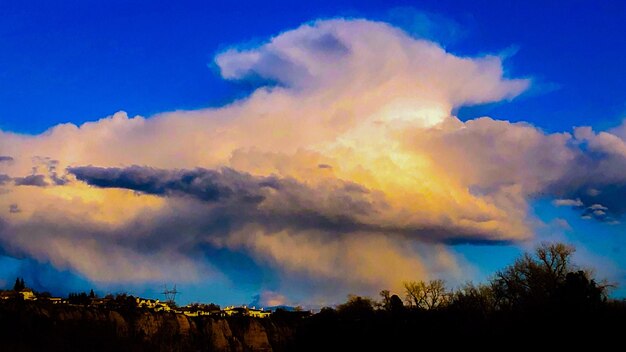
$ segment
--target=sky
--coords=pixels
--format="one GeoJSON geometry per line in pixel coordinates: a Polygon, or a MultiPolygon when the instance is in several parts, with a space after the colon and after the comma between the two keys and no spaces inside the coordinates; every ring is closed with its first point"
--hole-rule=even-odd
{"type": "Polygon", "coordinates": [[[383,288],[402,293],[402,281],[444,278],[452,288],[470,280],[480,282],[541,242],[562,241],[576,246],[575,263],[618,285],[612,296],[626,297],[626,219],[626,65],[626,39],[621,28],[626,18],[626,5],[619,1],[334,1],[302,2],[150,1],[4,1],[0,9],[0,286],[10,287],[17,275],[38,290],[60,295],[93,288],[99,294],[122,292],[158,298],[164,286],[178,285],[180,302],[214,302],[219,304],[296,305],[317,306],[341,302],[350,293],[374,296],[383,288]]]}

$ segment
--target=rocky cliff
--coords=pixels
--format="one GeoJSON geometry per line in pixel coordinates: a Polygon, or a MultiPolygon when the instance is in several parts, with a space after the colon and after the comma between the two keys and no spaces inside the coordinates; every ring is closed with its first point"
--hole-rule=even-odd
{"type": "Polygon", "coordinates": [[[180,314],[133,309],[111,309],[74,306],[45,304],[30,302],[3,302],[0,306],[0,350],[6,351],[17,350],[21,351],[28,350],[111,350],[144,351],[218,351],[223,352],[242,351],[287,351],[295,336],[295,327],[290,324],[270,318],[263,319],[246,317],[190,317],[180,314]]]}

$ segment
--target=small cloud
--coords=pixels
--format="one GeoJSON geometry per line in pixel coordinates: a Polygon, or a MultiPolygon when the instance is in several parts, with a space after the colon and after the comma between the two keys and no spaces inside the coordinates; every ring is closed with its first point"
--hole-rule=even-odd
{"type": "Polygon", "coordinates": [[[0,186],[3,185],[7,182],[11,180],[11,179],[12,178],[5,174],[0,174],[0,186]]]}
{"type": "Polygon", "coordinates": [[[620,222],[613,217],[609,215],[609,208],[601,204],[596,203],[584,209],[582,219],[592,219],[608,224],[615,224],[620,222]]]}
{"type": "Polygon", "coordinates": [[[9,163],[15,160],[14,159],[14,158],[10,156],[6,156],[0,155],[0,163],[9,163]]]}
{"type": "Polygon", "coordinates": [[[261,307],[273,307],[287,305],[289,304],[286,297],[276,292],[270,291],[265,291],[254,296],[253,300],[250,304],[250,306],[261,307]]]}
{"type": "Polygon", "coordinates": [[[600,222],[611,224],[620,223],[617,220],[608,214],[609,210],[608,207],[598,203],[593,204],[590,206],[586,207],[583,201],[582,202],[579,198],[575,199],[559,199],[553,200],[552,204],[556,206],[568,206],[572,207],[577,208],[583,212],[581,218],[587,220],[593,219],[600,222]]]}
{"type": "Polygon", "coordinates": [[[21,210],[18,205],[19,204],[13,204],[9,205],[9,212],[14,214],[15,213],[20,213],[21,211],[21,210]]]}
{"type": "Polygon", "coordinates": [[[45,176],[40,174],[38,175],[31,175],[24,177],[22,177],[14,178],[14,182],[16,186],[31,186],[44,187],[48,185],[48,184],[45,180],[45,176]]]}
{"type": "Polygon", "coordinates": [[[595,197],[599,195],[600,195],[601,191],[600,191],[596,189],[592,188],[588,190],[587,193],[590,196],[595,197]]]}
{"type": "Polygon", "coordinates": [[[572,230],[572,228],[570,224],[564,219],[562,218],[558,218],[553,221],[553,225],[558,228],[563,230],[570,231],[572,230]]]}
{"type": "Polygon", "coordinates": [[[580,207],[584,205],[582,201],[579,199],[574,200],[572,199],[557,199],[552,202],[554,206],[563,206],[580,207]]]}
{"type": "Polygon", "coordinates": [[[59,161],[48,157],[37,156],[33,158],[33,162],[38,165],[33,168],[33,173],[37,173],[38,166],[42,166],[46,168],[50,180],[53,184],[58,185],[64,185],[68,182],[65,175],[59,176],[57,172],[57,168],[59,164],[59,161]]]}
{"type": "Polygon", "coordinates": [[[332,169],[332,166],[327,164],[320,164],[319,163],[318,168],[323,169],[332,169]]]}

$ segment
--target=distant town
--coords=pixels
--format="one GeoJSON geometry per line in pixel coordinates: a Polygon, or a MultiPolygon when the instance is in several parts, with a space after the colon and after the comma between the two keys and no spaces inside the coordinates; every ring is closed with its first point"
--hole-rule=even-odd
{"type": "MultiPolygon", "coordinates": [[[[92,290],[88,293],[70,293],[67,298],[55,297],[46,292],[39,293],[26,286],[23,278],[17,278],[12,290],[0,290],[0,300],[11,300],[38,301],[58,305],[70,305],[114,309],[124,307],[133,307],[156,312],[169,312],[193,317],[202,316],[224,317],[231,316],[245,316],[257,318],[269,318],[273,310],[246,306],[228,306],[223,308],[215,304],[194,303],[179,307],[175,302],[176,289],[169,290],[166,288],[163,293],[167,299],[163,301],[157,299],[137,297],[127,294],[107,295],[101,298],[92,290]]],[[[298,307],[296,311],[302,311],[298,307]]],[[[311,312],[301,312],[310,314],[311,312]]]]}

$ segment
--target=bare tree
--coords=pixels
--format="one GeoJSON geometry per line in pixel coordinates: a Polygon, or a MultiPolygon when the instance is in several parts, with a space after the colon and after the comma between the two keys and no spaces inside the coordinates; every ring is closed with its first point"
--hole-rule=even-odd
{"type": "Polygon", "coordinates": [[[492,288],[495,294],[498,305],[503,306],[523,304],[536,304],[547,299],[565,280],[568,273],[575,271],[570,261],[575,248],[561,243],[549,244],[544,243],[538,247],[533,255],[527,253],[517,260],[510,266],[496,273],[492,283],[492,288]]]}
{"type": "Polygon", "coordinates": [[[389,290],[381,290],[379,294],[381,297],[381,302],[377,305],[381,306],[379,307],[385,310],[390,310],[391,294],[389,290]]]}
{"type": "Polygon", "coordinates": [[[452,294],[450,298],[452,308],[466,312],[470,312],[476,314],[487,315],[495,309],[495,296],[491,286],[483,284],[476,285],[470,282],[468,282],[452,294]]]}
{"type": "Polygon", "coordinates": [[[412,307],[429,310],[437,308],[447,302],[448,295],[446,291],[444,280],[432,280],[428,282],[420,281],[413,281],[405,282],[404,284],[406,296],[406,300],[409,306],[412,307]]]}
{"type": "Polygon", "coordinates": [[[571,271],[571,257],[575,250],[572,246],[566,245],[562,243],[558,243],[549,245],[544,243],[536,249],[536,255],[541,264],[549,274],[559,279],[564,279],[567,273],[571,271]]]}

